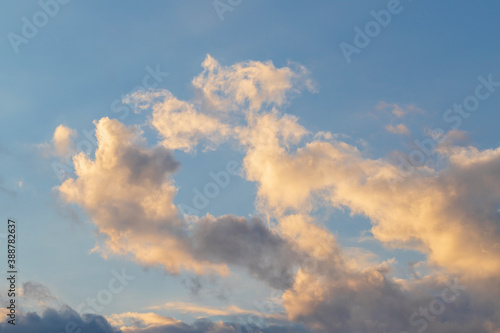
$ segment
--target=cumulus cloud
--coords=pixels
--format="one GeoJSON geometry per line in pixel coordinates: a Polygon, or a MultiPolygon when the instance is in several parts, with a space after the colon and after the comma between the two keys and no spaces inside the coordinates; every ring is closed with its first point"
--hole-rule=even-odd
{"type": "Polygon", "coordinates": [[[429,255],[431,262],[448,269],[453,273],[479,277],[491,277],[500,273],[499,220],[498,207],[500,200],[498,177],[500,170],[499,149],[480,151],[474,148],[458,147],[443,157],[448,161],[446,167],[440,170],[426,169],[421,172],[415,172],[401,181],[391,182],[400,176],[398,168],[383,159],[374,160],[363,156],[357,148],[340,141],[314,140],[290,152],[277,139],[280,131],[276,131],[275,135],[266,140],[256,141],[244,159],[244,171],[249,179],[258,183],[258,200],[267,212],[272,212],[278,217],[291,211],[306,212],[319,203],[348,208],[352,213],[366,215],[373,223],[372,231],[376,239],[388,245],[413,249],[429,255]],[[472,264],[477,269],[470,270],[472,264]]]}
{"type": "Polygon", "coordinates": [[[41,315],[35,312],[30,312],[24,315],[18,316],[16,325],[12,326],[4,321],[0,325],[0,332],[12,332],[13,329],[25,333],[35,333],[68,332],[77,332],[79,329],[82,332],[109,333],[119,333],[120,331],[110,325],[104,317],[90,314],[81,316],[69,307],[65,307],[58,311],[50,308],[45,310],[41,315]]]}
{"type": "Polygon", "coordinates": [[[263,225],[262,221],[255,219],[250,220],[229,216],[214,218],[210,216],[203,218],[192,228],[181,218],[173,200],[177,191],[171,175],[179,167],[171,152],[160,146],[149,149],[138,128],[126,126],[116,120],[103,117],[96,125],[97,148],[94,159],[82,153],[74,157],[76,177],[67,179],[58,189],[65,201],[79,204],[86,209],[104,239],[104,244],[98,245],[96,249],[104,254],[130,255],[135,261],[150,266],[162,265],[170,273],[179,273],[183,270],[189,270],[201,274],[213,272],[228,274],[228,264],[247,268],[252,275],[267,281],[274,286],[283,288],[291,283],[293,264],[296,258],[284,240],[263,225]]]}
{"type": "MultiPolygon", "coordinates": [[[[388,246],[415,250],[427,255],[430,263],[444,268],[448,272],[460,276],[469,286],[480,283],[497,296],[499,287],[485,282],[500,274],[499,221],[498,207],[500,200],[498,177],[500,148],[482,151],[472,147],[457,147],[441,152],[446,162],[444,168],[437,170],[427,167],[415,172],[399,182],[392,182],[401,173],[396,166],[383,159],[374,160],[363,156],[355,147],[340,141],[317,138],[295,149],[289,149],[280,143],[278,130],[267,139],[254,140],[244,159],[244,171],[248,178],[258,184],[258,202],[261,208],[276,219],[284,234],[287,229],[300,231],[300,237],[295,238],[296,244],[310,253],[316,250],[314,220],[309,217],[312,208],[321,205],[346,208],[354,214],[364,215],[371,220],[374,238],[388,246]]],[[[314,274],[300,270],[295,279],[294,286],[284,293],[285,306],[291,320],[304,322],[310,327],[331,331],[354,332],[388,332],[409,329],[408,316],[422,303],[427,304],[430,300],[420,299],[421,289],[405,290],[385,273],[372,267],[360,273],[350,271],[354,265],[345,266],[345,257],[334,253],[330,260],[336,263],[331,272],[325,267],[314,274]]],[[[498,324],[498,313],[490,317],[484,314],[480,306],[477,312],[467,312],[461,304],[454,315],[446,314],[455,319],[434,325],[435,332],[460,332],[487,331],[483,324],[486,317],[498,324]],[[469,318],[464,328],[456,320],[463,310],[469,318]]],[[[487,296],[475,290],[476,301],[482,299],[486,302],[487,296]]]]}
{"type": "MultiPolygon", "coordinates": [[[[447,306],[439,320],[432,323],[434,332],[496,332],[500,319],[497,307],[489,312],[485,308],[494,303],[500,289],[494,280],[500,273],[500,148],[482,150],[450,144],[437,148],[442,160],[439,169],[425,165],[402,177],[400,168],[384,158],[376,159],[365,156],[354,146],[329,133],[310,134],[294,116],[283,114],[277,109],[287,104],[289,96],[311,87],[305,68],[277,68],[270,62],[246,62],[224,67],[208,55],[203,64],[203,72],[191,82],[200,94],[194,101],[180,101],[167,91],[150,91],[129,96],[139,109],[151,109],[151,124],[159,132],[160,146],[149,147],[139,128],[126,126],[118,121],[104,118],[96,123],[98,146],[94,159],[83,154],[74,156],[75,178],[68,179],[58,188],[64,200],[78,204],[88,212],[105,241],[96,248],[106,254],[128,255],[141,264],[163,267],[174,274],[187,269],[198,274],[211,273],[228,274],[230,265],[244,267],[253,276],[285,291],[282,300],[290,320],[303,323],[313,330],[332,332],[392,332],[409,331],[414,326],[408,318],[422,306],[429,304],[447,279],[457,276],[471,294],[447,306]],[[181,216],[172,201],[177,191],[173,176],[178,165],[169,149],[191,150],[201,142],[211,147],[229,138],[234,139],[244,150],[243,166],[244,177],[257,185],[256,208],[274,225],[271,230],[261,219],[248,219],[231,216],[215,217],[208,215],[189,225],[181,216]],[[351,252],[344,253],[331,232],[317,223],[313,210],[323,206],[338,208],[367,217],[371,222],[374,239],[389,247],[415,250],[426,255],[428,264],[443,272],[441,276],[413,284],[392,278],[391,262],[375,263],[373,257],[358,249],[364,255],[356,263],[351,252]]],[[[232,325],[197,323],[190,325],[172,323],[178,331],[233,331],[232,325]]],[[[424,111],[413,105],[402,106],[380,102],[378,109],[389,110],[399,118],[411,113],[424,111]]],[[[147,332],[164,332],[144,324],[147,332]]],[[[404,133],[407,127],[394,127],[395,132],[404,133]]],[[[146,315],[134,319],[145,321],[146,315]]]]}
{"type": "Polygon", "coordinates": [[[178,165],[170,151],[162,147],[148,148],[138,128],[129,128],[115,120],[104,118],[95,124],[98,144],[94,160],[83,154],[75,155],[74,160],[76,179],[70,178],[60,185],[59,190],[65,201],[81,204],[90,214],[102,234],[106,235],[105,248],[113,253],[127,254],[132,253],[136,260],[151,265],[163,264],[169,271],[178,272],[182,266],[195,270],[201,270],[201,265],[195,261],[186,249],[186,245],[176,236],[182,232],[182,222],[178,217],[178,212],[172,202],[176,189],[169,175],[177,169],[178,165]],[[163,229],[163,234],[157,232],[163,229]]]}

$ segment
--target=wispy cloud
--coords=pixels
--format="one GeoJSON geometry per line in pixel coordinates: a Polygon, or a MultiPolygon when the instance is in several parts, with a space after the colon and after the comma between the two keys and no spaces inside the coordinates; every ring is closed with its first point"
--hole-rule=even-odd
{"type": "Polygon", "coordinates": [[[384,128],[389,132],[395,134],[402,134],[409,135],[410,133],[409,129],[403,124],[399,124],[395,126],[393,125],[388,125],[384,128]]]}
{"type": "Polygon", "coordinates": [[[248,310],[242,309],[237,306],[233,305],[220,307],[206,306],[201,305],[193,303],[179,302],[169,302],[162,305],[150,307],[150,309],[155,310],[165,309],[179,311],[185,313],[190,313],[199,315],[216,316],[229,316],[246,315],[250,315],[267,318],[286,320],[287,318],[285,314],[281,313],[263,313],[259,311],[253,310],[248,310]]]}
{"type": "Polygon", "coordinates": [[[388,103],[384,101],[381,101],[377,104],[376,109],[379,110],[388,110],[394,115],[399,118],[402,118],[408,114],[425,114],[425,111],[414,104],[398,105],[400,104],[394,103],[388,103]]]}

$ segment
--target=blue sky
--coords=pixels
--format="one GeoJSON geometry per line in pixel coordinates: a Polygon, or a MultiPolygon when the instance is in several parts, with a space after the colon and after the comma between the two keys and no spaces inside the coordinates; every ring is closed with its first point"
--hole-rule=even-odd
{"type": "MultiPolygon", "coordinates": [[[[94,122],[104,117],[117,118],[124,124],[141,126],[150,147],[161,143],[158,134],[148,123],[150,110],[137,114],[120,100],[142,85],[146,76],[156,69],[163,73],[155,88],[169,90],[178,100],[195,101],[200,95],[190,82],[203,71],[202,64],[208,54],[225,67],[248,61],[272,62],[276,68],[305,66],[316,90],[303,89],[278,107],[281,113],[297,117],[299,123],[311,133],[330,132],[339,140],[357,148],[365,159],[394,161],[399,154],[410,154],[415,148],[415,141],[428,138],[428,130],[438,128],[448,132],[453,128],[442,118],[445,111],[474,93],[480,77],[500,80],[498,61],[500,50],[498,13],[500,4],[494,1],[483,2],[403,0],[400,4],[401,11],[348,63],[339,45],[343,42],[354,45],[355,27],[363,28],[373,18],[369,12],[387,9],[389,1],[242,1],[220,17],[212,1],[72,1],[60,5],[57,13],[26,43],[13,47],[8,33],[22,36],[23,16],[32,22],[34,15],[42,10],[38,1],[4,3],[0,16],[0,29],[2,33],[0,76],[0,208],[3,218],[14,217],[19,221],[19,261],[21,282],[34,281],[47,287],[60,303],[74,308],[106,286],[114,270],[125,268],[136,279],[97,314],[107,316],[129,312],[150,312],[152,307],[169,302],[183,302],[220,308],[230,305],[252,310],[254,301],[268,298],[274,288],[250,276],[242,267],[235,267],[228,278],[202,276],[202,293],[193,296],[188,286],[195,273],[182,271],[178,274],[166,271],[160,264],[149,266],[131,259],[130,255],[112,255],[106,258],[92,250],[99,238],[94,214],[81,205],[66,202],[60,198],[58,188],[61,184],[52,167],[59,157],[44,153],[43,144],[50,145],[56,128],[61,124],[79,134],[75,144],[85,141],[85,132],[95,133],[94,122]],[[409,134],[391,134],[387,127],[404,124],[409,134]],[[396,106],[408,113],[400,118],[392,111],[396,106]]],[[[317,223],[333,234],[342,248],[362,248],[375,254],[374,261],[380,263],[395,258],[393,277],[409,279],[408,262],[427,261],[430,252],[405,246],[390,246],[379,239],[359,242],[381,218],[345,203],[315,207],[310,213],[317,223]]],[[[172,177],[178,191],[173,204],[192,204],[193,189],[202,189],[211,179],[209,173],[225,170],[228,162],[233,160],[242,165],[246,152],[235,148],[231,140],[205,152],[202,145],[193,152],[175,150],[172,154],[181,165],[172,177]]],[[[460,126],[456,146],[475,147],[480,151],[497,149],[500,93],[493,92],[460,126]]],[[[267,214],[256,205],[262,183],[231,175],[230,184],[199,213],[200,218],[208,213],[216,217],[228,214],[247,218],[267,214]]],[[[158,310],[158,314],[191,323],[201,314],[172,308],[158,310]]],[[[448,164],[435,154],[426,162],[436,170],[446,169],[448,164]]],[[[305,319],[290,322],[316,328],[305,319]]],[[[437,260],[438,266],[446,271],[449,267],[437,260]]],[[[499,230],[496,216],[491,228],[499,230]]],[[[499,318],[487,318],[497,325],[499,318]]]]}

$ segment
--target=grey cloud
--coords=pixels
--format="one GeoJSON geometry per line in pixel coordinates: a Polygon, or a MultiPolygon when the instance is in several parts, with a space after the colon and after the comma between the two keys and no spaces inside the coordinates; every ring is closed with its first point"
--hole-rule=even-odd
{"type": "Polygon", "coordinates": [[[41,316],[34,312],[30,312],[17,318],[15,327],[4,322],[0,325],[0,332],[9,332],[16,331],[24,333],[48,333],[71,332],[78,332],[79,328],[81,332],[104,333],[119,333],[121,330],[114,329],[107,321],[104,317],[90,314],[81,316],[69,307],[65,307],[59,311],[52,309],[45,310],[41,316]]]}
{"type": "Polygon", "coordinates": [[[270,286],[280,289],[285,289],[291,286],[294,276],[294,268],[299,262],[299,256],[283,238],[269,230],[260,219],[254,218],[249,220],[228,215],[220,217],[215,220],[205,219],[200,222],[193,235],[193,250],[196,257],[218,263],[226,263],[246,267],[254,277],[268,282],[270,286]]]}
{"type": "Polygon", "coordinates": [[[31,299],[36,301],[42,304],[47,304],[51,302],[57,301],[57,297],[53,296],[49,289],[45,286],[39,283],[31,281],[23,283],[23,297],[31,299]]]}
{"type": "Polygon", "coordinates": [[[217,275],[210,274],[212,275],[205,276],[195,275],[182,280],[182,284],[187,288],[192,296],[200,299],[206,296],[210,297],[210,298],[214,297],[221,301],[228,302],[228,298],[232,293],[232,289],[231,285],[225,284],[222,278],[217,275]]]}
{"type": "Polygon", "coordinates": [[[172,152],[162,147],[156,147],[149,150],[142,149],[135,146],[129,146],[124,151],[121,159],[124,164],[128,166],[130,173],[130,181],[140,184],[144,181],[150,181],[156,183],[160,183],[170,174],[176,171],[180,164],[173,156],[172,152]]]}
{"type": "MultiPolygon", "coordinates": [[[[102,316],[90,314],[80,315],[71,308],[67,306],[58,311],[50,308],[44,311],[42,316],[35,312],[30,312],[24,315],[18,316],[15,327],[4,322],[0,323],[0,333],[7,332],[18,331],[24,333],[58,333],[62,332],[99,333],[123,333],[120,329],[111,326],[109,322],[102,316]]],[[[193,324],[187,324],[182,322],[174,324],[147,328],[140,328],[127,330],[128,333],[253,333],[257,332],[268,333],[303,333],[310,332],[296,325],[286,326],[270,326],[263,329],[253,325],[240,326],[233,323],[215,323],[206,319],[196,320],[193,324]]]]}
{"type": "MultiPolygon", "coordinates": [[[[378,270],[381,275],[370,272],[346,273],[343,278],[336,280],[323,276],[327,282],[322,287],[324,294],[314,302],[310,303],[307,311],[293,317],[294,321],[303,323],[308,327],[314,327],[321,328],[320,332],[365,333],[390,333],[413,332],[458,333],[492,333],[485,326],[486,322],[499,324],[490,300],[482,299],[476,293],[473,298],[467,290],[462,292],[451,302],[444,303],[441,297],[443,290],[447,289],[447,295],[451,298],[452,292],[443,281],[436,279],[421,282],[416,288],[404,289],[387,276],[388,271],[378,270]],[[437,304],[444,304],[442,311],[437,304]],[[415,314],[412,320],[409,319],[415,314]]],[[[303,297],[305,291],[298,292],[297,298],[303,297]]]]}

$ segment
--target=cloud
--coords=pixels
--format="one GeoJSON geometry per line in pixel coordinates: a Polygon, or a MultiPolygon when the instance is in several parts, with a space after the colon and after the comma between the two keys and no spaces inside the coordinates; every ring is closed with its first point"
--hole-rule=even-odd
{"type": "Polygon", "coordinates": [[[279,220],[281,216],[294,212],[309,213],[314,206],[323,205],[348,208],[352,213],[367,216],[373,224],[372,232],[377,240],[391,246],[416,250],[428,255],[431,263],[444,267],[456,274],[462,274],[472,277],[491,277],[500,273],[499,217],[498,210],[500,199],[498,175],[500,171],[500,148],[483,151],[473,148],[458,147],[443,155],[446,167],[436,170],[429,167],[418,170],[401,181],[393,181],[400,177],[398,167],[383,159],[376,160],[364,157],[357,148],[341,141],[316,139],[294,149],[287,149],[278,139],[280,131],[276,130],[275,135],[255,140],[244,159],[244,171],[247,178],[258,183],[258,206],[279,220]],[[476,269],[470,271],[472,264],[476,269]]]}
{"type": "MultiPolygon", "coordinates": [[[[22,297],[28,301],[27,303],[35,303],[37,307],[47,307],[57,305],[59,305],[58,300],[55,296],[53,296],[49,289],[45,286],[39,283],[33,281],[29,281],[22,284],[22,297]]],[[[28,304],[24,304],[24,308],[28,306],[28,304]]]]}
{"type": "Polygon", "coordinates": [[[181,324],[181,321],[169,317],[165,317],[151,312],[147,313],[138,313],[126,312],[128,313],[113,314],[106,317],[110,324],[115,327],[119,327],[124,332],[136,330],[141,329],[148,329],[157,327],[168,326],[176,325],[181,324]]]}
{"type": "Polygon", "coordinates": [[[228,333],[251,332],[274,333],[304,333],[309,331],[298,325],[279,326],[275,325],[270,325],[266,327],[260,327],[256,325],[250,324],[226,323],[219,321],[215,322],[205,319],[199,319],[191,324],[183,323],[147,328],[141,328],[137,329],[133,328],[123,330],[124,333],[190,333],[228,333]]]}
{"type": "Polygon", "coordinates": [[[260,317],[278,319],[286,319],[286,316],[280,313],[265,314],[261,312],[254,310],[248,310],[242,309],[234,305],[219,307],[204,306],[192,303],[180,302],[169,302],[159,306],[155,306],[150,309],[159,309],[174,310],[179,311],[185,313],[189,313],[201,315],[214,316],[246,316],[250,315],[260,317]]]}
{"type": "Polygon", "coordinates": [[[436,145],[436,152],[444,155],[448,155],[451,151],[455,150],[459,146],[467,146],[470,141],[469,137],[467,132],[460,130],[451,130],[446,133],[441,135],[436,135],[436,133],[426,133],[435,141],[440,143],[436,145]]]}
{"type": "Polygon", "coordinates": [[[378,255],[366,249],[358,247],[344,247],[342,249],[344,256],[344,261],[348,267],[354,270],[362,270],[371,267],[376,266],[378,259],[378,255]]]}
{"type": "Polygon", "coordinates": [[[256,111],[265,106],[282,106],[286,104],[288,95],[298,93],[302,89],[315,90],[312,81],[307,78],[308,72],[305,67],[298,65],[291,67],[276,68],[270,61],[264,63],[256,61],[250,61],[238,63],[229,67],[221,65],[212,57],[208,54],[202,65],[203,72],[193,79],[192,83],[194,87],[200,90],[206,102],[215,110],[229,112],[244,109],[256,111]]]}
{"type": "Polygon", "coordinates": [[[54,132],[53,137],[51,143],[43,143],[37,146],[42,150],[43,154],[47,156],[55,156],[63,158],[75,151],[74,139],[77,135],[76,131],[72,129],[61,124],[62,125],[57,126],[54,132]]]}
{"type": "Polygon", "coordinates": [[[179,164],[173,157],[171,152],[160,146],[148,148],[139,128],[127,127],[118,121],[104,118],[96,123],[96,134],[98,145],[94,159],[82,153],[73,157],[76,177],[65,180],[58,188],[63,200],[81,205],[89,214],[104,240],[95,250],[106,254],[130,255],[135,261],[148,266],[162,266],[168,271],[175,274],[188,270],[200,274],[215,272],[224,275],[229,273],[228,264],[247,268],[252,275],[267,282],[276,287],[283,288],[292,283],[292,270],[296,257],[285,241],[265,227],[259,219],[248,220],[231,216],[214,217],[206,216],[192,227],[180,217],[177,209],[172,201],[177,191],[172,176],[179,164]]]}
{"type": "Polygon", "coordinates": [[[59,156],[66,156],[70,151],[74,150],[74,144],[73,139],[76,135],[76,131],[73,130],[63,125],[59,125],[56,129],[53,136],[52,142],[55,149],[55,153],[59,156]]]}
{"type": "MultiPolygon", "coordinates": [[[[290,96],[310,86],[304,69],[276,68],[269,62],[242,62],[227,68],[208,56],[203,64],[204,71],[192,81],[199,94],[198,99],[188,102],[180,101],[165,91],[152,91],[135,96],[138,108],[152,109],[151,125],[158,130],[161,145],[149,147],[139,127],[128,127],[116,120],[104,118],[96,122],[97,150],[94,158],[81,154],[74,156],[75,177],[68,179],[58,188],[64,200],[81,205],[91,217],[103,238],[96,248],[104,254],[125,255],[144,265],[162,267],[174,274],[187,270],[199,274],[216,273],[227,275],[231,265],[245,268],[250,275],[266,282],[272,287],[284,290],[283,304],[291,321],[303,323],[313,330],[332,332],[402,332],[413,328],[408,316],[431,302],[451,277],[457,277],[468,289],[456,303],[448,304],[439,319],[431,322],[433,332],[493,332],[498,329],[500,314],[496,306],[488,312],[488,304],[495,304],[500,288],[495,280],[500,273],[500,148],[481,150],[471,146],[459,147],[451,143],[437,149],[442,159],[439,168],[426,165],[417,168],[401,180],[401,168],[387,160],[368,157],[337,135],[326,133],[309,133],[294,116],[281,113],[278,108],[286,105],[290,96]],[[229,138],[236,141],[244,151],[243,165],[244,177],[257,185],[256,207],[271,227],[261,219],[247,219],[230,215],[217,217],[208,215],[190,224],[182,218],[173,202],[177,190],[173,176],[179,165],[169,149],[191,150],[202,142],[210,148],[229,138]],[[344,253],[329,230],[319,224],[314,214],[321,207],[342,209],[369,218],[374,239],[389,247],[415,250],[427,256],[427,264],[437,274],[413,283],[392,278],[391,261],[379,263],[366,251],[355,250],[363,255],[356,261],[351,252],[344,253]]],[[[192,325],[172,323],[165,328],[147,327],[138,329],[148,332],[219,332],[232,332],[236,328],[232,324],[197,322],[192,325]]],[[[377,108],[387,109],[400,118],[410,113],[423,111],[413,105],[401,106],[383,102],[377,108]]],[[[135,316],[144,322],[147,315],[135,316]]]]}
{"type": "MultiPolygon", "coordinates": [[[[314,86],[305,67],[298,64],[292,64],[288,67],[277,68],[270,62],[247,61],[230,66],[222,66],[208,54],[202,65],[204,69],[202,73],[193,79],[192,84],[199,93],[198,98],[188,102],[179,100],[166,90],[137,91],[129,95],[124,99],[125,103],[132,104],[138,112],[151,108],[150,125],[159,132],[162,145],[168,149],[176,149],[188,152],[193,151],[200,142],[204,143],[207,149],[213,149],[222,142],[234,138],[241,140],[248,131],[248,127],[244,122],[253,123],[253,113],[271,109],[276,114],[275,107],[285,106],[291,97],[306,89],[314,92],[314,86]]],[[[299,135],[294,133],[290,129],[290,134],[299,135]]]]}
{"type": "Polygon", "coordinates": [[[403,124],[399,124],[395,126],[393,125],[388,125],[384,128],[389,132],[395,134],[402,134],[409,135],[410,133],[409,129],[403,124]]]}
{"type": "Polygon", "coordinates": [[[248,221],[243,218],[236,218],[232,216],[223,216],[216,219],[211,217],[202,220],[194,232],[193,241],[196,257],[213,262],[227,263],[247,268],[252,276],[269,283],[272,287],[281,289],[290,286],[293,281],[293,268],[301,257],[289,247],[287,241],[267,228],[260,219],[255,218],[248,221]]]}
{"type": "MultiPolygon", "coordinates": [[[[273,333],[292,332],[308,332],[299,326],[283,320],[283,316],[279,316],[281,325],[266,325],[260,320],[261,326],[253,319],[264,316],[260,312],[242,310],[236,307],[226,307],[224,313],[235,315],[238,323],[215,321],[204,318],[199,319],[191,323],[185,323],[179,320],[152,312],[131,312],[111,314],[106,316],[94,314],[79,314],[52,294],[46,286],[34,281],[27,281],[23,286],[19,301],[23,306],[17,309],[15,327],[10,324],[5,320],[0,323],[0,332],[10,332],[14,329],[24,333],[36,332],[43,333],[66,332],[125,333],[161,333],[184,332],[192,333],[263,332],[273,333]]],[[[178,303],[179,307],[185,310],[189,310],[189,304],[178,303]]],[[[3,307],[0,311],[3,316],[8,315],[8,310],[3,307]]],[[[210,312],[210,308],[200,307],[201,312],[210,312]]],[[[269,314],[268,319],[278,318],[278,315],[269,314]]],[[[0,300],[3,305],[7,300],[0,295],[0,300]]],[[[174,303],[170,303],[164,308],[169,308],[174,303]]]]}
{"type": "Polygon", "coordinates": [[[182,283],[189,291],[191,296],[195,297],[196,299],[209,298],[215,298],[220,301],[227,302],[232,293],[232,285],[226,284],[227,280],[223,279],[219,279],[218,276],[210,275],[206,276],[194,275],[182,279],[182,283]]]}
{"type": "MultiPolygon", "coordinates": [[[[427,255],[430,264],[444,268],[447,274],[457,274],[469,286],[486,281],[500,274],[499,221],[498,207],[500,202],[498,176],[500,168],[497,149],[482,151],[475,148],[455,148],[443,153],[444,167],[437,169],[422,167],[401,182],[393,182],[401,175],[398,167],[384,159],[372,159],[364,156],[357,148],[339,140],[332,139],[333,135],[314,136],[312,140],[299,145],[307,132],[302,129],[297,119],[290,119],[275,112],[247,116],[247,126],[239,129],[239,139],[246,149],[244,160],[244,173],[247,179],[256,183],[258,187],[256,203],[261,212],[278,223],[278,229],[282,235],[289,235],[296,250],[311,255],[321,253],[322,248],[314,240],[331,237],[327,230],[315,229],[315,220],[309,215],[316,206],[330,206],[346,209],[369,218],[373,225],[372,230],[375,239],[388,246],[415,250],[427,255]],[[294,138],[284,132],[301,134],[294,138]]],[[[307,323],[309,327],[350,332],[381,331],[381,312],[371,304],[398,301],[386,304],[388,311],[383,313],[391,323],[386,329],[408,329],[408,316],[419,303],[420,290],[405,290],[385,272],[380,272],[376,267],[351,263],[346,267],[346,258],[333,244],[326,256],[335,266],[330,269],[319,257],[316,262],[317,272],[312,273],[301,268],[295,279],[293,288],[286,291],[284,297],[290,319],[307,323]],[[363,299],[381,288],[385,291],[377,296],[380,300],[363,299]],[[357,315],[351,315],[359,306],[363,310],[357,315]],[[372,324],[363,323],[364,318],[371,318],[372,324]],[[354,303],[347,302],[342,306],[345,299],[356,299],[354,303]],[[348,319],[342,317],[343,310],[348,319]]],[[[481,320],[486,317],[479,314],[463,331],[484,330],[481,320]]],[[[393,112],[398,118],[410,112],[422,112],[417,107],[409,106],[404,110],[396,105],[393,112]]],[[[437,331],[458,330],[459,324],[451,322],[439,326],[437,331]]],[[[497,294],[498,286],[490,289],[497,294]]],[[[474,291],[475,296],[480,298],[480,292],[474,291]]]]}
{"type": "Polygon", "coordinates": [[[471,303],[471,295],[456,286],[462,287],[454,281],[444,281],[442,276],[424,279],[409,285],[389,277],[390,266],[384,264],[368,268],[362,271],[326,271],[322,273],[310,273],[299,271],[294,287],[284,293],[284,305],[289,315],[290,320],[301,322],[314,331],[326,332],[373,333],[392,332],[396,333],[417,331],[422,332],[461,332],[465,333],[480,332],[495,332],[485,327],[485,322],[490,321],[490,326],[498,328],[498,322],[493,323],[494,314],[487,310],[491,301],[475,297],[475,301],[471,303]]]}
{"type": "Polygon", "coordinates": [[[421,114],[425,114],[425,111],[414,104],[401,105],[394,103],[388,103],[384,101],[381,101],[377,104],[376,109],[379,110],[390,110],[392,114],[399,118],[402,118],[408,114],[417,113],[421,114]]]}
{"type": "MultiPolygon", "coordinates": [[[[390,183],[399,173],[398,167],[382,159],[374,160],[363,156],[356,148],[341,141],[317,139],[295,149],[286,149],[278,139],[279,131],[267,139],[254,142],[244,159],[245,173],[249,179],[257,182],[259,207],[277,219],[282,234],[296,234],[295,244],[308,253],[318,252],[319,235],[329,236],[328,231],[314,231],[314,221],[309,214],[313,207],[324,205],[347,208],[354,214],[360,214],[369,218],[373,224],[372,232],[377,240],[389,246],[417,250],[427,255],[430,263],[445,268],[448,273],[456,274],[470,287],[479,283],[492,294],[498,295],[499,288],[486,282],[499,274],[499,220],[498,207],[500,200],[498,177],[500,170],[500,148],[482,151],[472,147],[457,147],[446,152],[446,167],[438,170],[417,171],[402,182],[390,183]]],[[[422,304],[428,304],[432,299],[422,298],[422,290],[418,288],[407,290],[388,275],[390,270],[369,266],[360,270],[358,263],[348,263],[345,256],[336,249],[329,253],[328,259],[333,267],[319,260],[313,273],[300,268],[292,288],[286,291],[283,298],[290,320],[303,322],[309,327],[327,331],[364,332],[402,331],[412,328],[407,318],[422,304]]],[[[435,332],[459,331],[468,332],[486,332],[483,324],[486,317],[498,324],[498,312],[495,316],[483,314],[482,306],[496,297],[474,289],[474,299],[483,305],[472,311],[463,304],[448,307],[446,318],[455,318],[433,326],[435,332]],[[463,315],[470,318],[465,328],[455,319],[463,315]]],[[[429,288],[427,295],[431,295],[436,287],[429,288]]]]}
{"type": "Polygon", "coordinates": [[[90,314],[81,316],[69,307],[65,307],[58,311],[51,309],[47,309],[40,315],[34,312],[30,312],[24,315],[18,315],[15,326],[12,326],[4,321],[0,324],[0,332],[12,332],[12,329],[25,333],[43,333],[62,332],[66,331],[71,332],[77,332],[79,329],[82,332],[105,333],[119,333],[120,331],[111,326],[104,317],[90,314]]]}
{"type": "Polygon", "coordinates": [[[251,324],[224,323],[220,321],[215,322],[205,319],[200,319],[191,324],[185,323],[175,319],[158,315],[154,313],[127,313],[110,315],[106,318],[99,315],[88,314],[80,315],[70,308],[65,306],[58,310],[48,308],[40,315],[34,311],[17,317],[16,325],[12,327],[4,321],[0,325],[0,332],[10,332],[14,329],[24,333],[84,332],[102,333],[215,333],[259,332],[268,333],[285,333],[289,332],[298,333],[309,332],[297,325],[280,326],[272,325],[261,327],[251,324]]]}
{"type": "Polygon", "coordinates": [[[125,102],[132,104],[141,109],[152,107],[151,125],[157,130],[162,138],[162,145],[168,149],[175,149],[187,151],[193,150],[200,140],[209,140],[212,146],[220,143],[224,138],[230,134],[230,127],[226,124],[221,123],[217,118],[198,112],[194,104],[179,100],[172,95],[169,91],[163,90],[145,92],[138,91],[126,97],[125,102]]]}
{"type": "Polygon", "coordinates": [[[162,265],[171,272],[178,273],[182,267],[201,272],[204,265],[196,261],[188,252],[187,245],[182,239],[183,220],[179,219],[177,210],[173,203],[176,189],[170,176],[177,168],[179,164],[174,159],[171,152],[162,147],[148,149],[139,129],[123,125],[119,121],[104,118],[96,123],[96,136],[99,144],[95,154],[95,160],[81,153],[73,158],[76,177],[65,180],[58,189],[65,201],[77,203],[84,207],[91,216],[100,233],[106,236],[104,247],[96,247],[105,253],[132,254],[135,260],[147,265],[162,265]]]}

